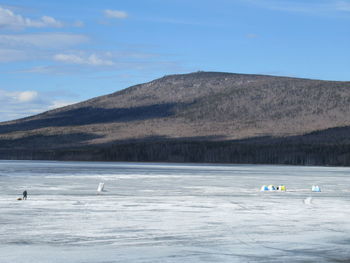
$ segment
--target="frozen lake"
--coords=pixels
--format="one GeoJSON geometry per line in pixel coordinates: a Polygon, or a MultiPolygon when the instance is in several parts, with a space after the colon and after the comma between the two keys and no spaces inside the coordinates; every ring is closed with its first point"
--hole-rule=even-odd
{"type": "Polygon", "coordinates": [[[350,262],[350,168],[279,166],[245,165],[213,165],[62,162],[16,161],[0,161],[0,263],[79,262],[83,263],[106,262],[350,262]],[[259,192],[262,184],[285,184],[288,192],[259,192]],[[98,196],[96,190],[100,182],[104,182],[106,191],[98,196]],[[26,188],[28,192],[28,201],[16,201],[26,188]],[[314,183],[321,187],[322,193],[311,193],[311,187],[314,183]]]}

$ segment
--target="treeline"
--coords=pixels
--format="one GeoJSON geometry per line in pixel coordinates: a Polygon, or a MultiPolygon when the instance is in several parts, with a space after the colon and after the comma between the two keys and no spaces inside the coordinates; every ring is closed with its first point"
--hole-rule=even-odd
{"type": "Polygon", "coordinates": [[[279,164],[302,165],[320,165],[343,166],[350,166],[350,144],[296,143],[292,141],[268,140],[260,141],[223,141],[219,142],[203,141],[170,141],[148,142],[139,142],[101,146],[45,150],[46,149],[0,149],[0,159],[43,160],[89,161],[120,161],[143,162],[181,162],[204,163],[225,163],[248,164],[279,164]]]}

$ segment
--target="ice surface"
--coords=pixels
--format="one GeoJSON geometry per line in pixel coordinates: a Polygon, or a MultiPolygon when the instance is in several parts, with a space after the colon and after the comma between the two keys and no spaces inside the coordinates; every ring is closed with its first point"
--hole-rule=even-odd
{"type": "Polygon", "coordinates": [[[106,262],[348,262],[350,258],[350,168],[246,165],[195,165],[123,163],[43,162],[21,161],[0,161],[0,263],[82,262],[80,263],[106,262]],[[286,185],[288,192],[260,192],[261,185],[286,185]],[[25,189],[29,192],[27,201],[16,201],[25,189]],[[101,182],[105,182],[105,191],[97,195],[96,186],[101,182]],[[318,184],[323,190],[319,193],[311,193],[311,186],[318,184]]]}

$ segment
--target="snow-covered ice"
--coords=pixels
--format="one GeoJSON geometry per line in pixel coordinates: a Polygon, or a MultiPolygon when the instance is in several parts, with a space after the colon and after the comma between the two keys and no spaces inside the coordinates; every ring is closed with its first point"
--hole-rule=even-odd
{"type": "Polygon", "coordinates": [[[246,165],[211,165],[71,162],[0,161],[0,263],[82,262],[80,263],[106,262],[350,262],[350,168],[246,165]],[[286,185],[287,192],[260,192],[261,185],[286,185]],[[29,200],[23,201],[16,200],[26,188],[29,200]],[[97,194],[96,190],[100,182],[105,183],[104,191],[97,194]],[[311,191],[312,185],[319,185],[323,192],[317,193],[311,191]]]}

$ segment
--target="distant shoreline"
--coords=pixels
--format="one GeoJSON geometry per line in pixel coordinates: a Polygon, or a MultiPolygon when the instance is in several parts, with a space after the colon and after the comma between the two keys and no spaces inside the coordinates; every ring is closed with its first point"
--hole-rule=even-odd
{"type": "Polygon", "coordinates": [[[346,145],[327,144],[317,143],[302,143],[298,140],[293,140],[270,138],[265,138],[260,141],[255,140],[237,141],[221,141],[217,142],[209,141],[173,141],[143,142],[94,146],[87,146],[76,148],[46,149],[0,149],[0,159],[5,160],[29,160],[74,161],[119,162],[137,162],[178,163],[239,164],[293,165],[316,166],[350,166],[350,146],[346,145]]]}

